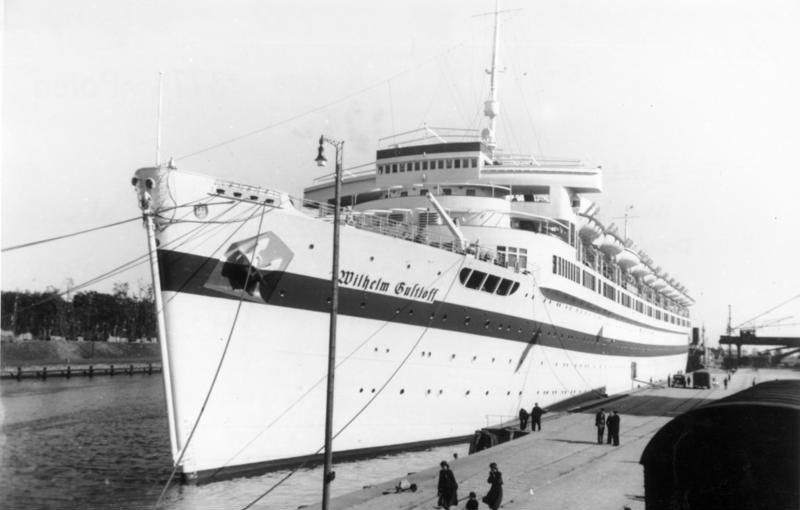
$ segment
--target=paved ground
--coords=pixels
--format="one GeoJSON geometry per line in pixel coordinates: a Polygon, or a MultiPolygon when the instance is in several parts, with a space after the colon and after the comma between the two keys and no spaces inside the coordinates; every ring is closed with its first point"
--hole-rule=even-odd
{"type": "MultiPolygon", "coordinates": [[[[740,369],[726,391],[722,386],[708,390],[668,388],[638,390],[624,398],[605,405],[606,409],[617,409],[621,416],[620,446],[597,445],[594,413],[597,407],[586,407],[579,412],[571,413],[545,414],[541,431],[460,459],[448,459],[459,483],[459,509],[464,508],[468,492],[475,491],[479,499],[488,491],[487,479],[489,462],[496,462],[505,479],[503,509],[621,510],[626,506],[633,510],[644,510],[643,469],[639,462],[642,451],[654,434],[673,417],[712,399],[725,397],[749,386],[754,379],[760,381],[759,373],[740,369]]],[[[331,509],[382,510],[436,508],[436,488],[438,477],[438,465],[428,470],[399,478],[331,500],[331,509]],[[404,478],[420,487],[416,492],[395,493],[394,487],[404,478]]]]}

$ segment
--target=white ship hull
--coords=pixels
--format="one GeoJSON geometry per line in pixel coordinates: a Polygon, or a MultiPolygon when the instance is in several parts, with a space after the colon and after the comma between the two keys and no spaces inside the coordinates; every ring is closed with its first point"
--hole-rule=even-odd
{"type": "MultiPolygon", "coordinates": [[[[616,393],[631,389],[638,380],[662,380],[686,367],[688,327],[641,316],[588,290],[553,277],[550,262],[559,249],[550,236],[533,236],[529,251],[532,271],[523,273],[458,253],[343,225],[341,232],[341,265],[333,446],[337,454],[356,454],[404,445],[416,445],[465,438],[481,427],[511,419],[521,407],[530,408],[536,401],[543,407],[594,392],[616,393]],[[460,280],[464,267],[484,271],[520,284],[515,292],[505,296],[469,289],[460,280]]],[[[330,297],[331,221],[303,214],[283,196],[253,188],[231,201],[231,191],[209,178],[158,169],[139,170],[139,180],[153,179],[152,199],[160,212],[158,250],[167,339],[164,349],[174,441],[173,455],[187,477],[220,478],[271,467],[322,453],[330,297]]]]}

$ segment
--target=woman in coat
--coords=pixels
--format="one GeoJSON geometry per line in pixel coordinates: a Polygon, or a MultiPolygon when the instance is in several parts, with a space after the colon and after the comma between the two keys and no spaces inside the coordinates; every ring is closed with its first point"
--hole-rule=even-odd
{"type": "Polygon", "coordinates": [[[447,510],[452,506],[458,504],[457,490],[458,486],[454,474],[446,461],[441,461],[440,468],[438,486],[438,505],[446,510],[447,510]]]}
{"type": "Polygon", "coordinates": [[[492,510],[497,510],[502,502],[503,492],[502,486],[503,482],[502,478],[502,474],[498,469],[496,463],[492,463],[491,462],[489,476],[486,482],[490,484],[490,489],[486,496],[483,498],[483,502],[487,504],[492,510]]]}

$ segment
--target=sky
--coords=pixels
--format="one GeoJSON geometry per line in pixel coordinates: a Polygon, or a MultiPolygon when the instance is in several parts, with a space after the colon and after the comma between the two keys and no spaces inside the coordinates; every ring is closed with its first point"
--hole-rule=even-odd
{"type": "MultiPolygon", "coordinates": [[[[158,81],[162,72],[161,161],[174,156],[179,168],[298,194],[322,173],[313,163],[319,133],[345,141],[345,168],[372,163],[380,138],[423,126],[483,128],[480,112],[488,90],[492,19],[481,15],[494,9],[492,0],[317,1],[185,0],[5,0],[2,47],[2,248],[44,239],[135,217],[139,213],[130,180],[135,169],[155,163],[158,119],[158,81]]],[[[711,344],[724,329],[730,304],[734,326],[800,294],[800,272],[797,268],[800,227],[798,141],[800,137],[800,5],[796,0],[739,1],[735,0],[557,0],[540,1],[506,0],[501,25],[499,143],[507,149],[552,157],[575,158],[604,169],[604,192],[596,197],[604,223],[617,222],[630,205],[629,236],[660,266],[688,288],[696,303],[691,314],[696,326],[705,326],[711,344]]],[[[138,221],[81,236],[2,253],[2,290],[40,290],[85,282],[146,253],[146,235],[138,221]]],[[[760,335],[799,334],[800,297],[758,319],[784,319],[785,328],[762,328],[760,335]]],[[[114,282],[129,281],[135,289],[150,278],[145,264],[97,284],[95,289],[108,292],[114,282]]]]}

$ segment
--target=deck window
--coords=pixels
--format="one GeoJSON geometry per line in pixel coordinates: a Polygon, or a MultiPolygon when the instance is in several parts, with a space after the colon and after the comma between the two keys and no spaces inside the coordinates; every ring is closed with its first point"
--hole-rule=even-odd
{"type": "Polygon", "coordinates": [[[495,275],[489,274],[485,280],[481,290],[485,291],[483,292],[493,293],[497,287],[501,279],[500,277],[495,275]]]}
{"type": "Polygon", "coordinates": [[[392,173],[397,173],[398,170],[397,165],[398,164],[392,164],[392,173]]]}
{"type": "Polygon", "coordinates": [[[461,161],[460,159],[456,159],[455,161],[454,159],[454,168],[458,169],[461,168],[461,161]]]}
{"type": "Polygon", "coordinates": [[[414,162],[414,169],[415,171],[419,171],[420,169],[420,163],[421,162],[418,161],[414,162]]]}
{"type": "Polygon", "coordinates": [[[479,271],[473,271],[468,280],[466,284],[468,288],[476,289],[480,288],[483,282],[487,275],[486,273],[479,271]]]}
{"type": "Polygon", "coordinates": [[[467,189],[466,192],[466,196],[476,196],[476,192],[475,189],[467,189]]]}
{"type": "Polygon", "coordinates": [[[446,188],[442,189],[442,194],[446,196],[448,196],[452,195],[452,189],[450,188],[446,188]]]}

